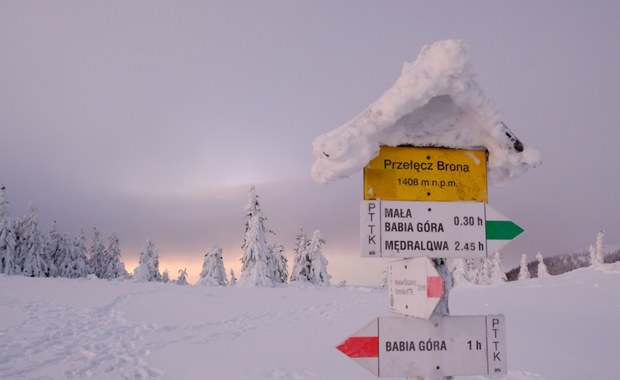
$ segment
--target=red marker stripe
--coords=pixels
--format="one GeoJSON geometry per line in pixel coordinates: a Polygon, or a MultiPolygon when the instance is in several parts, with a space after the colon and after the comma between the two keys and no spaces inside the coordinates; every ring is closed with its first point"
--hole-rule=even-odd
{"type": "Polygon", "coordinates": [[[439,276],[431,276],[427,278],[427,298],[441,298],[444,293],[444,284],[442,278],[439,276]]]}
{"type": "Polygon", "coordinates": [[[367,358],[378,357],[379,353],[379,340],[377,336],[372,337],[351,337],[336,348],[346,355],[352,358],[367,358]]]}

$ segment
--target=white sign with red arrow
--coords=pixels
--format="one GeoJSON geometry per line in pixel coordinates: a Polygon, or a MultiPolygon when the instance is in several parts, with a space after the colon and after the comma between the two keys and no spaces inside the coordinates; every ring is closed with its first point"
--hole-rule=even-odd
{"type": "Polygon", "coordinates": [[[521,233],[523,229],[484,203],[478,202],[435,202],[413,201],[374,201],[361,201],[360,218],[362,257],[388,257],[403,258],[424,257],[445,258],[464,257],[468,258],[489,257],[521,233]]]}
{"type": "Polygon", "coordinates": [[[398,317],[380,317],[373,320],[338,346],[339,350],[378,377],[450,376],[463,375],[498,375],[507,373],[506,350],[506,328],[504,315],[489,315],[487,316],[447,316],[424,319],[404,316],[398,317]]]}
{"type": "Polygon", "coordinates": [[[422,318],[429,318],[437,306],[444,293],[444,282],[433,263],[429,258],[424,257],[420,258],[408,259],[389,263],[388,268],[389,305],[391,310],[402,314],[422,318]]]}

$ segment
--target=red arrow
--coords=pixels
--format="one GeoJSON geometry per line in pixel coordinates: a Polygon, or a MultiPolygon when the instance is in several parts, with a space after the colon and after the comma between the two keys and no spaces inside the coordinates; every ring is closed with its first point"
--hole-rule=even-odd
{"type": "Polygon", "coordinates": [[[484,315],[480,316],[436,316],[432,319],[414,318],[407,316],[392,316],[375,318],[336,347],[352,360],[378,377],[436,378],[441,376],[501,374],[507,373],[505,354],[506,348],[505,319],[503,315],[484,315]],[[422,343],[440,341],[443,348],[427,350],[428,346],[422,343]],[[472,340],[476,341],[477,345],[475,350],[470,349],[472,340]]]}
{"type": "Polygon", "coordinates": [[[357,336],[355,337],[350,337],[341,344],[336,347],[339,350],[351,358],[369,358],[378,357],[379,353],[379,340],[378,336],[363,337],[357,336]]]}
{"type": "Polygon", "coordinates": [[[443,279],[439,276],[428,276],[427,279],[427,298],[441,298],[444,293],[444,284],[443,279]]]}

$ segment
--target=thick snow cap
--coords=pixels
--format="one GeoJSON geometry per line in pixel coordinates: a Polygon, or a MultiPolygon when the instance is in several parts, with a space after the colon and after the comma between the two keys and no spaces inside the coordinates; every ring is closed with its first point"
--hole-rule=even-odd
{"type": "Polygon", "coordinates": [[[430,146],[468,149],[485,148],[489,151],[488,180],[492,186],[502,185],[541,163],[538,152],[523,145],[502,121],[500,114],[492,102],[485,97],[478,83],[474,80],[475,74],[469,60],[467,47],[461,40],[444,40],[423,47],[417,59],[413,62],[404,64],[401,75],[392,87],[357,117],[332,131],[317,137],[312,145],[316,160],[312,168],[312,176],[316,181],[325,183],[348,176],[360,170],[379,153],[379,146],[396,146],[401,145],[430,146]]]}

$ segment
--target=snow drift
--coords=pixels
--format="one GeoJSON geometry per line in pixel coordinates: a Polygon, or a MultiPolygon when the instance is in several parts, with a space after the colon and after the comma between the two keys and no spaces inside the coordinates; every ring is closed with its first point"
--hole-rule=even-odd
{"type": "Polygon", "coordinates": [[[357,117],[334,130],[315,138],[313,149],[316,160],[312,168],[312,177],[319,182],[327,182],[346,177],[360,170],[378,154],[380,146],[414,145],[419,146],[436,146],[467,149],[485,148],[489,151],[488,177],[490,185],[499,186],[521,175],[531,167],[535,167],[541,163],[539,153],[524,145],[505,125],[497,108],[484,95],[478,83],[474,80],[475,74],[469,59],[467,46],[461,40],[445,40],[423,47],[416,61],[404,64],[401,75],[392,87],[357,117]]]}

